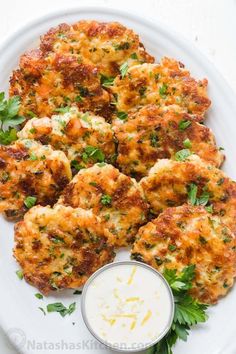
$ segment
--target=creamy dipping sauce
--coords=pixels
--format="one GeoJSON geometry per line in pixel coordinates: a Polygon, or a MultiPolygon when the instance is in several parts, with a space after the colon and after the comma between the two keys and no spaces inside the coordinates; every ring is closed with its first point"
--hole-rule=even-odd
{"type": "Polygon", "coordinates": [[[165,335],[170,328],[173,318],[174,307],[172,293],[166,282],[159,273],[149,266],[133,261],[127,262],[119,262],[107,265],[95,273],[88,281],[83,291],[82,306],[82,311],[85,322],[88,328],[95,337],[103,343],[114,349],[124,350],[140,350],[146,348],[155,343],[165,335]]]}

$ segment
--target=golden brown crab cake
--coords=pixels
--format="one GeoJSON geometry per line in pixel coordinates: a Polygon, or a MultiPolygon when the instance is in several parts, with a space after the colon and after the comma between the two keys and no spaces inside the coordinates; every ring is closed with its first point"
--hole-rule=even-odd
{"type": "Polygon", "coordinates": [[[106,122],[104,118],[97,116],[89,112],[84,113],[79,111],[74,107],[67,113],[59,115],[54,115],[50,118],[33,118],[27,122],[23,129],[18,134],[18,138],[25,138],[34,139],[44,144],[49,144],[55,149],[64,151],[70,161],[72,166],[77,170],[82,168],[91,166],[95,163],[105,161],[112,162],[115,155],[115,145],[113,133],[110,124],[106,122]]]}
{"type": "Polygon", "coordinates": [[[219,217],[212,217],[203,207],[197,206],[184,205],[179,207],[166,209],[159,217],[139,229],[136,242],[134,242],[131,258],[147,263],[161,272],[165,269],[175,269],[180,273],[186,266],[195,265],[195,277],[193,281],[193,287],[191,291],[192,296],[201,302],[209,304],[216,303],[219,298],[225,295],[233,285],[236,272],[236,240],[233,233],[221,221],[219,217]]]}
{"type": "Polygon", "coordinates": [[[20,114],[29,117],[36,116],[41,117],[50,116],[63,107],[74,104],[84,111],[103,112],[104,115],[108,114],[109,108],[110,97],[109,93],[102,88],[98,71],[96,67],[92,65],[78,62],[77,58],[71,55],[55,54],[45,58],[43,51],[36,49],[28,52],[22,55],[20,60],[19,69],[14,71],[10,79],[10,88],[9,92],[10,96],[17,95],[21,97],[21,103],[20,114]]]}
{"type": "Polygon", "coordinates": [[[119,172],[119,170],[109,164],[101,163],[87,169],[82,170],[74,177],[69,185],[65,189],[59,200],[59,204],[68,205],[75,208],[80,207],[84,209],[90,209],[105,222],[110,232],[116,236],[116,247],[125,246],[133,242],[134,237],[140,225],[144,224],[147,219],[148,206],[143,197],[141,189],[135,180],[119,172]]]}
{"type": "Polygon", "coordinates": [[[53,52],[65,55],[69,53],[74,55],[80,61],[97,66],[101,74],[108,76],[116,76],[119,72],[119,68],[126,60],[129,66],[145,62],[154,62],[154,58],[146,52],[144,47],[140,40],[139,36],[129,29],[117,22],[109,22],[109,23],[94,21],[80,21],[72,25],[62,24],[49,30],[45,35],[41,37],[41,43],[40,47],[42,51],[49,54],[53,52]]]}
{"type": "Polygon", "coordinates": [[[82,286],[91,274],[104,265],[113,261],[114,255],[113,242],[114,244],[114,238],[104,226],[100,219],[91,212],[78,208],[74,209],[70,207],[60,206],[59,205],[53,208],[38,206],[34,207],[24,215],[24,220],[16,224],[15,229],[15,239],[14,256],[22,268],[25,280],[37,288],[46,295],[51,291],[59,289],[72,288],[76,288],[82,286]]]}
{"type": "Polygon", "coordinates": [[[175,110],[175,106],[165,109],[159,108],[155,105],[146,105],[138,111],[128,116],[126,120],[116,120],[113,127],[118,144],[118,152],[117,163],[122,172],[138,179],[146,176],[151,167],[155,164],[158,159],[168,158],[181,159],[185,154],[195,153],[208,162],[219,168],[224,159],[224,155],[219,150],[216,145],[215,138],[211,130],[205,126],[195,121],[189,114],[175,110]]]}
{"type": "Polygon", "coordinates": [[[141,180],[140,184],[143,189],[145,196],[151,207],[153,214],[157,215],[168,207],[181,205],[187,202],[197,205],[205,205],[211,211],[213,215],[218,215],[227,226],[236,234],[236,226],[235,222],[236,216],[236,182],[232,181],[224,172],[205,162],[196,155],[188,156],[185,161],[177,161],[164,159],[159,161],[153,166],[148,175],[141,180]]]}
{"type": "Polygon", "coordinates": [[[32,140],[23,139],[17,141],[13,144],[8,146],[0,146],[0,212],[4,212],[7,217],[12,220],[20,218],[27,210],[35,204],[48,205],[53,205],[57,200],[61,192],[71,179],[71,174],[70,163],[65,154],[61,151],[55,151],[49,146],[44,146],[37,142],[32,140]]]}
{"type": "Polygon", "coordinates": [[[197,120],[203,120],[203,116],[211,103],[207,95],[207,80],[197,81],[191,77],[189,72],[184,67],[184,65],[174,59],[164,57],[159,64],[144,64],[131,67],[127,70],[123,70],[123,75],[119,76],[115,79],[114,84],[111,88],[116,100],[117,115],[121,112],[127,112],[148,104],[154,104],[161,106],[178,105],[188,113],[195,114],[197,120]]]}

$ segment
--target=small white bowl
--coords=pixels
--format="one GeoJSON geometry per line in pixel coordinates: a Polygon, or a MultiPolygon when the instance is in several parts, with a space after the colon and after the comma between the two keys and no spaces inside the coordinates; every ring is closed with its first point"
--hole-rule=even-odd
{"type": "Polygon", "coordinates": [[[82,316],[86,326],[92,335],[102,344],[108,348],[116,351],[126,353],[139,352],[147,349],[158,343],[168,332],[171,327],[173,321],[174,313],[174,300],[173,295],[171,289],[169,285],[163,276],[156,270],[152,267],[144,263],[139,262],[135,261],[119,261],[121,262],[116,262],[108,264],[104,266],[95,272],[87,281],[83,289],[81,302],[81,306],[82,316]],[[162,282],[165,286],[168,293],[171,306],[170,310],[170,314],[167,325],[160,334],[154,341],[150,342],[146,345],[136,348],[130,348],[120,347],[116,345],[113,345],[99,336],[97,332],[91,326],[86,311],[86,297],[87,291],[90,286],[97,277],[102,273],[106,271],[111,268],[120,266],[121,265],[132,265],[134,266],[143,267],[156,274],[156,275],[162,282]]]}

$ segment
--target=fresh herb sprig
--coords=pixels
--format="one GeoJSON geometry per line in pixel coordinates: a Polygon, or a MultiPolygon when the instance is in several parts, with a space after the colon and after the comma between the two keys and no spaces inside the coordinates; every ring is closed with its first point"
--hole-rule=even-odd
{"type": "Polygon", "coordinates": [[[8,99],[7,101],[5,98],[5,93],[1,91],[0,96],[0,144],[7,145],[16,140],[17,140],[17,126],[25,121],[25,117],[18,115],[20,107],[20,97],[18,96],[14,96],[8,99]]]}
{"type": "Polygon", "coordinates": [[[207,305],[199,303],[197,300],[193,299],[189,292],[192,287],[192,282],[195,276],[195,268],[194,264],[184,268],[182,272],[178,275],[176,270],[171,270],[167,269],[164,271],[164,275],[170,286],[174,295],[175,307],[174,319],[170,330],[164,338],[157,344],[149,349],[145,354],[173,354],[172,348],[179,339],[186,341],[190,330],[192,326],[198,323],[202,323],[207,321],[208,317],[206,313],[207,305]]]}

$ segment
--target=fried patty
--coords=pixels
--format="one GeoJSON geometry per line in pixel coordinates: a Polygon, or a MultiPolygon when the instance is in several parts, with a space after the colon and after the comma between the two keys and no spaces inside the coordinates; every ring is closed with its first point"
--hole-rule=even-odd
{"type": "Polygon", "coordinates": [[[155,164],[158,159],[169,158],[179,159],[185,153],[194,152],[209,163],[219,167],[223,161],[224,156],[219,150],[216,145],[214,135],[210,129],[194,120],[191,115],[179,111],[178,107],[172,106],[166,109],[159,108],[155,105],[146,105],[138,111],[129,115],[125,121],[118,119],[115,122],[113,127],[118,144],[118,155],[117,162],[122,172],[138,179],[146,176],[151,167],[155,164]]]}
{"type": "Polygon", "coordinates": [[[187,202],[194,204],[206,205],[213,215],[219,216],[226,225],[236,234],[236,182],[232,181],[224,172],[205,162],[196,155],[192,155],[184,161],[176,161],[164,159],[158,161],[150,171],[148,176],[142,179],[140,183],[146,197],[151,206],[153,214],[157,215],[168,207],[181,205],[187,202]]]}
{"type": "Polygon", "coordinates": [[[159,64],[145,64],[134,66],[128,69],[127,73],[123,72],[123,77],[119,76],[115,79],[112,91],[115,96],[116,102],[116,107],[118,112],[126,112],[148,104],[154,104],[161,106],[178,105],[188,113],[196,115],[198,120],[203,120],[203,116],[211,103],[207,95],[207,80],[197,81],[191,77],[189,72],[184,67],[184,65],[174,59],[164,57],[159,64]]]}
{"type": "Polygon", "coordinates": [[[131,30],[116,22],[111,22],[107,23],[94,21],[80,21],[72,25],[62,24],[49,30],[45,35],[41,37],[41,42],[40,46],[41,50],[49,55],[52,52],[62,55],[73,54],[79,61],[95,65],[99,70],[100,73],[109,77],[119,75],[119,68],[126,60],[130,66],[145,62],[154,62],[154,58],[146,52],[144,47],[140,40],[138,35],[131,30]]]}
{"type": "Polygon", "coordinates": [[[56,202],[61,192],[71,179],[71,173],[70,164],[63,151],[55,151],[49,146],[44,146],[37,142],[32,140],[23,139],[17,141],[13,144],[8,146],[0,146],[0,212],[4,212],[9,219],[17,219],[23,215],[31,204],[52,205],[56,202]]]}
{"type": "Polygon", "coordinates": [[[80,110],[85,111],[89,110],[98,113],[102,113],[103,116],[109,115],[110,94],[104,90],[100,82],[100,77],[98,68],[93,65],[78,62],[76,56],[57,53],[47,56],[39,49],[35,49],[25,53],[20,57],[19,69],[13,71],[10,81],[10,88],[9,92],[10,96],[17,95],[21,97],[21,103],[20,114],[30,118],[33,116],[42,117],[54,115],[57,110],[67,106],[76,105],[80,110]]]}
{"type": "Polygon", "coordinates": [[[211,304],[216,303],[219,298],[225,295],[233,285],[236,272],[236,240],[232,232],[222,223],[218,217],[213,217],[201,206],[196,207],[188,205],[184,205],[179,207],[167,209],[157,218],[140,229],[137,236],[137,240],[133,246],[131,258],[147,263],[163,273],[164,268],[171,269],[175,269],[180,273],[188,265],[196,265],[196,275],[193,281],[193,287],[190,291],[193,297],[204,303],[211,304]]]}
{"type": "Polygon", "coordinates": [[[46,295],[51,291],[59,289],[72,288],[77,288],[84,284],[90,275],[103,265],[112,261],[114,257],[113,246],[114,238],[104,226],[100,219],[91,212],[78,208],[74,209],[70,207],[61,206],[57,206],[53,208],[40,206],[36,206],[26,213],[23,220],[15,225],[15,241],[14,256],[22,268],[25,280],[37,288],[46,295]]]}
{"type": "Polygon", "coordinates": [[[102,163],[103,164],[97,164],[87,169],[82,170],[74,177],[69,185],[65,189],[58,202],[67,206],[78,207],[85,209],[90,209],[105,222],[110,232],[116,236],[116,246],[125,246],[133,241],[135,235],[140,225],[145,224],[148,208],[148,206],[143,197],[142,192],[135,180],[119,172],[120,171],[111,165],[102,163]]]}
{"type": "Polygon", "coordinates": [[[33,118],[27,122],[23,129],[18,134],[18,138],[25,138],[34,139],[44,144],[49,144],[55,149],[64,151],[73,166],[77,169],[88,167],[99,161],[105,161],[112,162],[115,152],[115,146],[113,134],[110,124],[106,122],[104,118],[100,117],[88,112],[84,113],[80,112],[75,108],[71,108],[69,112],[61,115],[54,115],[50,118],[33,118]]]}

